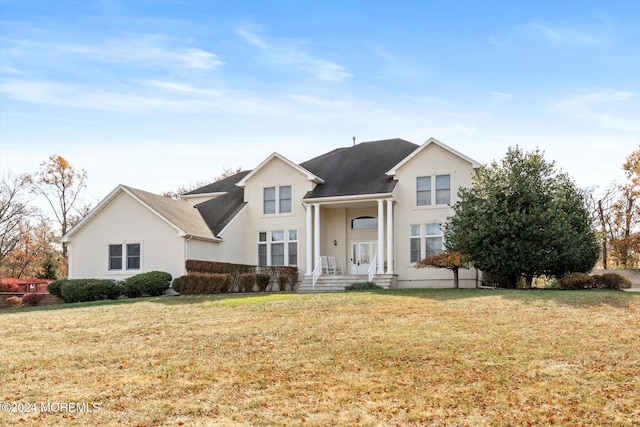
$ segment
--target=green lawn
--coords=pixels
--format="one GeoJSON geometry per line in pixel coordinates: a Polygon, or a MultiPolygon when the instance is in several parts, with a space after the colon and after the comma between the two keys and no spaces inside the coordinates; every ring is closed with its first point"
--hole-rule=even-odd
{"type": "Polygon", "coordinates": [[[0,425],[284,426],[477,425],[503,426],[526,425],[640,425],[640,294],[615,291],[549,291],[427,290],[304,295],[292,294],[170,297],[37,308],[0,310],[2,345],[0,352],[0,396],[5,411],[21,404],[51,404],[50,410],[25,413],[0,412],[0,425]],[[63,405],[77,404],[75,413],[63,405]],[[98,410],[89,413],[83,405],[98,410]]]}

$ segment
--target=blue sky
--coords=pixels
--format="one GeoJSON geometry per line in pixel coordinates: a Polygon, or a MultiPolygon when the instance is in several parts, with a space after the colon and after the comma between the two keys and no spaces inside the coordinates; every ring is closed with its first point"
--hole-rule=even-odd
{"type": "Polygon", "coordinates": [[[541,150],[581,186],[603,186],[623,177],[620,164],[640,144],[640,1],[194,1],[54,1],[0,0],[0,166],[2,174],[32,172],[51,154],[60,154],[89,174],[86,202],[94,204],[120,183],[158,193],[214,178],[226,167],[251,169],[275,151],[298,163],[332,149],[360,142],[398,137],[420,144],[432,136],[484,164],[502,157],[510,146],[541,150]]]}

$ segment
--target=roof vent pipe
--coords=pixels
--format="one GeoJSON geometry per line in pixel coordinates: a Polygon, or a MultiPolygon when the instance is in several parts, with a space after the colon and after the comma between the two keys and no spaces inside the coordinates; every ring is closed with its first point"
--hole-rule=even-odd
{"type": "Polygon", "coordinates": [[[354,135],[353,140],[353,146],[355,146],[356,142],[356,138],[354,135]]]}

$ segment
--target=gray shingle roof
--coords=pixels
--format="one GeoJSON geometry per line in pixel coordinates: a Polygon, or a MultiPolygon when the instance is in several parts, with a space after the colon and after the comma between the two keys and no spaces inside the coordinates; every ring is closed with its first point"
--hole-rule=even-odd
{"type": "Polygon", "coordinates": [[[122,186],[125,188],[177,227],[186,233],[207,237],[215,237],[211,230],[197,209],[187,202],[173,199],[130,187],[122,186]]]}
{"type": "MultiPolygon", "coordinates": [[[[316,186],[314,190],[306,194],[305,198],[317,198],[372,194],[383,194],[392,192],[397,182],[385,173],[418,148],[416,144],[400,139],[385,140],[361,143],[354,146],[336,149],[300,164],[305,169],[326,181],[316,186]]],[[[192,195],[225,192],[225,194],[197,205],[193,212],[197,212],[210,233],[217,235],[238,213],[244,206],[244,190],[236,185],[240,181],[252,171],[244,171],[227,178],[189,192],[187,195],[192,195]]],[[[166,203],[166,211],[171,212],[175,207],[166,203]]]]}
{"type": "Polygon", "coordinates": [[[196,205],[197,209],[204,219],[207,225],[213,232],[217,236],[221,231],[238,213],[246,204],[244,201],[244,190],[236,186],[233,190],[223,195],[196,205]]]}
{"type": "Polygon", "coordinates": [[[230,192],[238,188],[236,185],[241,179],[251,172],[252,170],[242,171],[231,176],[215,182],[191,191],[184,195],[193,195],[214,193],[223,192],[230,192]]]}
{"type": "Polygon", "coordinates": [[[317,185],[314,190],[308,193],[304,198],[317,198],[369,194],[390,193],[397,183],[385,173],[419,147],[415,144],[401,139],[385,140],[361,143],[351,147],[337,149],[315,158],[302,163],[301,166],[325,180],[324,184],[317,185]]]}

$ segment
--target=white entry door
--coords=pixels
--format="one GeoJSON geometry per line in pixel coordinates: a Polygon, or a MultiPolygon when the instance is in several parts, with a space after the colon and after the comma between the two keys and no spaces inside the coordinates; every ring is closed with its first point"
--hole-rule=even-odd
{"type": "Polygon", "coordinates": [[[367,273],[377,249],[377,241],[352,241],[351,260],[351,274],[367,274],[367,273]]]}

